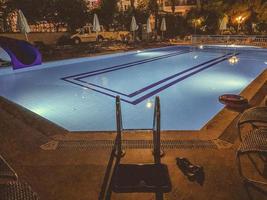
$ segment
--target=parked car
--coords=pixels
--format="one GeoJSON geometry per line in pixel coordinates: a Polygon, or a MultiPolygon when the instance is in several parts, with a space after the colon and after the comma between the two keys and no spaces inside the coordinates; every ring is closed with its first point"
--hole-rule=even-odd
{"type": "Polygon", "coordinates": [[[105,31],[102,25],[100,27],[100,32],[96,33],[93,29],[93,26],[91,25],[87,25],[79,29],[77,29],[77,33],[71,35],[71,38],[74,43],[74,44],[78,44],[86,42],[94,42],[96,41],[101,42],[105,40],[112,40],[123,41],[128,38],[129,38],[130,34],[128,31],[105,31]]]}

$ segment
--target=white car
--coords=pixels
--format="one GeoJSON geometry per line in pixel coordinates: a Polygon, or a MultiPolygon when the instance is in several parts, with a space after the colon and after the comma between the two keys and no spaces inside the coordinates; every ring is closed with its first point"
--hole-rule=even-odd
{"type": "Polygon", "coordinates": [[[126,31],[115,31],[113,32],[109,31],[105,31],[102,25],[100,26],[100,30],[97,34],[93,29],[93,27],[92,25],[88,25],[78,29],[77,28],[77,33],[71,36],[72,41],[73,39],[74,44],[78,44],[86,42],[93,42],[97,41],[100,42],[107,39],[108,40],[113,40],[124,41],[127,37],[127,40],[130,36],[130,33],[126,31]]]}

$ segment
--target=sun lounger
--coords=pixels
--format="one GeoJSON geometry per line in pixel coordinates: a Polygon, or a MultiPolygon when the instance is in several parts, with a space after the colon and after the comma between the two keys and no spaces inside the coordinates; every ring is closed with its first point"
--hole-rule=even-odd
{"type": "Polygon", "coordinates": [[[267,177],[265,172],[263,171],[266,171],[267,163],[267,129],[257,129],[250,131],[250,133],[246,135],[237,152],[237,163],[239,172],[244,181],[263,185],[267,185],[267,177]],[[250,178],[246,175],[244,175],[243,169],[241,161],[241,157],[245,155],[247,155],[253,165],[255,169],[258,173],[258,178],[250,178]],[[256,154],[260,159],[256,163],[251,154],[256,154]],[[260,170],[259,165],[258,166],[259,161],[263,162],[264,166],[264,170],[260,170]]]}
{"type": "Polygon", "coordinates": [[[239,135],[241,142],[243,139],[241,133],[241,129],[242,125],[249,124],[255,129],[262,128],[267,128],[267,107],[253,107],[255,108],[251,108],[245,111],[240,117],[237,124],[239,135]]]}
{"type": "Polygon", "coordinates": [[[4,159],[0,154],[0,184],[1,184],[13,181],[17,181],[18,178],[16,173],[4,159]]]}

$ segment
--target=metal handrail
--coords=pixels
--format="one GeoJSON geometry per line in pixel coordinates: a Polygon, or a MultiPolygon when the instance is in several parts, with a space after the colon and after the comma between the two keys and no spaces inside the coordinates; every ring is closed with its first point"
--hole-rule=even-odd
{"type": "Polygon", "coordinates": [[[113,145],[108,163],[104,177],[103,183],[99,195],[98,200],[110,200],[112,191],[111,193],[112,178],[120,162],[120,160],[123,156],[124,155],[124,151],[122,149],[122,120],[121,107],[120,98],[118,95],[116,98],[116,120],[117,130],[117,134],[114,141],[114,145],[113,145]],[[115,160],[115,165],[114,163],[115,160]]]}
{"type": "Polygon", "coordinates": [[[116,96],[116,119],[117,131],[117,135],[115,141],[115,147],[117,148],[116,151],[117,156],[122,156],[124,153],[122,149],[122,133],[123,127],[122,122],[121,105],[120,96],[116,96]]]}
{"type": "MultiPolygon", "coordinates": [[[[121,159],[124,155],[125,153],[122,148],[122,135],[123,127],[122,122],[121,103],[120,98],[118,95],[116,98],[116,118],[117,134],[115,140],[108,163],[100,193],[99,194],[98,200],[109,200],[111,199],[112,189],[112,181],[115,171],[116,171],[121,159]]],[[[154,112],[153,123],[153,149],[155,164],[160,164],[161,155],[162,155],[160,140],[160,131],[161,127],[160,116],[160,98],[157,96],[155,100],[154,112]]],[[[157,197],[157,199],[163,199],[158,197],[157,197]]]]}
{"type": "Polygon", "coordinates": [[[154,155],[155,163],[160,163],[161,151],[160,133],[161,127],[161,117],[160,102],[160,98],[157,96],[155,100],[154,112],[153,123],[153,151],[154,155]]]}

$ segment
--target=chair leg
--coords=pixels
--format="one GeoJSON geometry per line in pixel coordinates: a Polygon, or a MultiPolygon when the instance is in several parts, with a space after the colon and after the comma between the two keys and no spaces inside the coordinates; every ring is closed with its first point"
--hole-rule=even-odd
{"type": "Polygon", "coordinates": [[[238,132],[238,133],[240,141],[242,141],[241,130],[241,124],[239,123],[237,124],[238,132]]]}
{"type": "Polygon", "coordinates": [[[249,178],[244,175],[242,169],[240,156],[244,154],[245,153],[242,153],[238,151],[237,152],[236,157],[237,167],[238,165],[238,170],[240,175],[244,182],[245,181],[251,183],[259,184],[265,186],[267,186],[267,182],[260,181],[252,179],[249,178]]]}

